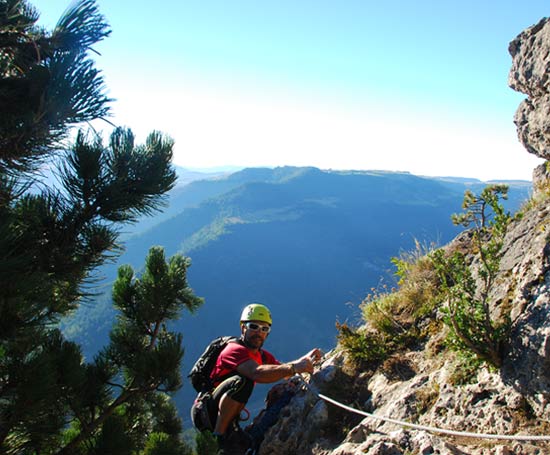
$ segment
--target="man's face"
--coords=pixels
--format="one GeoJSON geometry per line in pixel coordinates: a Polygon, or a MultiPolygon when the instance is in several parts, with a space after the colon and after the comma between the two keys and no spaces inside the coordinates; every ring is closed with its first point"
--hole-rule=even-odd
{"type": "Polygon", "coordinates": [[[269,333],[270,327],[269,325],[263,322],[259,321],[248,321],[242,324],[242,329],[245,342],[251,347],[255,349],[260,349],[263,345],[269,333]]]}

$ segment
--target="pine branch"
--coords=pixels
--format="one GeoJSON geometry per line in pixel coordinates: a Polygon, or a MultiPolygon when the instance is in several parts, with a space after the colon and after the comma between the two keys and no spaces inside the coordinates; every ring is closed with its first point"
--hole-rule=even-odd
{"type": "Polygon", "coordinates": [[[35,169],[35,160],[54,153],[56,145],[65,135],[72,124],[108,116],[110,99],[104,94],[104,83],[100,73],[87,57],[92,45],[109,35],[110,31],[103,17],[99,13],[94,0],[82,0],[74,5],[60,21],[51,37],[35,26],[38,15],[25,10],[25,2],[14,2],[8,13],[0,16],[1,25],[7,26],[7,33],[0,33],[0,105],[6,107],[0,121],[0,169],[18,168],[22,173],[35,169]]]}

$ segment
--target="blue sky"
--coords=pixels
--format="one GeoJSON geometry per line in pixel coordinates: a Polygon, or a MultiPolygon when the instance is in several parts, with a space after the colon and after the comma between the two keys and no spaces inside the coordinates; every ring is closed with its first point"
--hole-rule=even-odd
{"type": "MultiPolygon", "coordinates": [[[[511,62],[507,49],[510,41],[524,29],[550,14],[548,0],[485,0],[440,1],[302,0],[255,1],[161,0],[150,2],[99,0],[100,8],[113,29],[112,35],[98,46],[97,66],[103,71],[109,95],[115,99],[112,122],[131,127],[141,141],[152,129],[161,130],[176,139],[174,163],[185,167],[311,165],[326,169],[377,169],[407,171],[418,175],[475,177],[481,179],[530,179],[532,170],[541,160],[526,152],[517,139],[513,116],[524,95],[516,93],[506,85],[511,62]]],[[[51,28],[69,4],[68,0],[30,0],[41,13],[41,24],[51,28]]]]}

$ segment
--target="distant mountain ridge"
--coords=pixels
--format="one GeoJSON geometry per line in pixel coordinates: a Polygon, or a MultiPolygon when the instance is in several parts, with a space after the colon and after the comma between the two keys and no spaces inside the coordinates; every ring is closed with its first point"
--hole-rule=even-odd
{"type": "MultiPolygon", "coordinates": [[[[334,345],[335,321],[354,318],[359,302],[382,280],[391,286],[390,258],[412,248],[414,241],[445,243],[459,231],[450,221],[450,215],[459,211],[465,188],[479,189],[485,186],[483,182],[463,182],[420,177],[409,174],[374,171],[325,171],[311,167],[283,167],[279,168],[250,168],[229,175],[191,182],[171,195],[169,212],[175,215],[127,239],[125,252],[116,264],[101,269],[107,284],[114,279],[118,265],[128,263],[139,270],[151,245],[162,245],[169,257],[179,251],[192,258],[189,280],[196,294],[205,298],[205,304],[193,318],[186,315],[176,324],[184,336],[186,370],[211,339],[222,334],[238,334],[238,316],[242,307],[252,301],[260,301],[272,307],[275,323],[267,346],[282,360],[293,359],[314,345],[329,348],[334,345]]],[[[66,326],[67,334],[83,343],[87,355],[92,355],[105,341],[114,314],[107,296],[88,306],[84,306],[66,326]]],[[[518,182],[511,187],[509,204],[516,206],[529,195],[530,182],[518,182]]],[[[192,392],[187,385],[179,397],[181,410],[188,407],[192,392]]]]}

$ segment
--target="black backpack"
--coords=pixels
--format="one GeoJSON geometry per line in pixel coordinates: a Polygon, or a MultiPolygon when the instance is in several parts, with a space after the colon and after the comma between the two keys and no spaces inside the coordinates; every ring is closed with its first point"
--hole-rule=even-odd
{"type": "Polygon", "coordinates": [[[197,360],[190,371],[188,375],[193,386],[197,392],[203,392],[211,390],[213,386],[210,376],[219,355],[229,342],[239,342],[238,338],[234,336],[223,336],[215,339],[207,346],[205,350],[197,360]]]}

